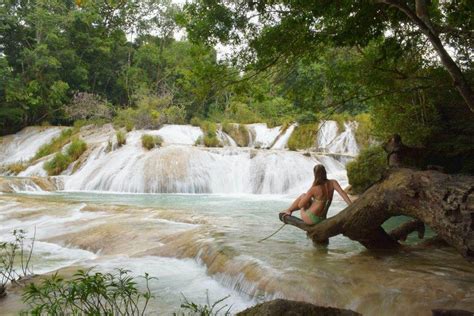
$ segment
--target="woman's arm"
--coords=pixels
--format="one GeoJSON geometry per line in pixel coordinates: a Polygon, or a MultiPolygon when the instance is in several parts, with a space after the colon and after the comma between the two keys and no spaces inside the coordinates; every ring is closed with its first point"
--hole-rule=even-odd
{"type": "Polygon", "coordinates": [[[332,183],[334,188],[338,193],[344,200],[349,206],[352,203],[349,197],[345,191],[341,188],[339,184],[336,180],[332,180],[332,183]]]}

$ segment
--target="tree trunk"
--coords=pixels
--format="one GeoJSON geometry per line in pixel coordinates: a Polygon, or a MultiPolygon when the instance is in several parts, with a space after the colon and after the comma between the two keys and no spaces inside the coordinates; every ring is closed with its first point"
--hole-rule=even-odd
{"type": "Polygon", "coordinates": [[[393,168],[388,173],[385,178],[368,189],[360,198],[336,215],[316,225],[308,225],[294,217],[280,215],[280,219],[286,223],[306,231],[315,244],[327,242],[328,238],[339,234],[343,234],[351,239],[359,242],[369,249],[395,249],[400,247],[398,240],[406,238],[407,234],[412,231],[417,231],[421,237],[425,233],[420,221],[427,225],[445,241],[470,261],[474,259],[474,177],[465,175],[450,175],[433,170],[421,171],[404,168],[393,168]],[[388,218],[398,215],[405,215],[416,219],[417,221],[405,224],[388,234],[381,226],[388,218]]]}
{"type": "Polygon", "coordinates": [[[453,60],[444,47],[436,31],[432,26],[429,19],[426,14],[420,18],[411,8],[397,0],[380,0],[380,2],[387,4],[396,8],[405,14],[420,30],[428,39],[440,58],[442,63],[452,78],[455,87],[461,95],[471,111],[474,112],[474,95],[471,87],[458,66],[453,60]]]}

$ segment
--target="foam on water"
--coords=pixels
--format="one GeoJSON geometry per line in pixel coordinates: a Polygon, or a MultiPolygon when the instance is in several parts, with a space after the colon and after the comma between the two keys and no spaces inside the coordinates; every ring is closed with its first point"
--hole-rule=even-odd
{"type": "Polygon", "coordinates": [[[278,139],[272,147],[272,149],[283,149],[287,148],[287,144],[290,137],[297,125],[295,124],[290,125],[285,131],[278,139]]]}
{"type": "Polygon", "coordinates": [[[251,136],[250,141],[249,147],[270,148],[280,134],[281,130],[281,125],[273,128],[269,128],[266,123],[256,123],[254,124],[247,124],[246,126],[249,131],[251,136]]]}

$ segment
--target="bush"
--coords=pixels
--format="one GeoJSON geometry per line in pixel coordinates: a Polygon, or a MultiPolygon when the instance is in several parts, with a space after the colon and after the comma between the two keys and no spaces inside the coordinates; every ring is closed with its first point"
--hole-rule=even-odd
{"type": "Polygon", "coordinates": [[[49,176],[58,175],[66,169],[72,161],[70,157],[60,152],[58,152],[52,159],[44,163],[43,167],[47,172],[49,176]]]}
{"type": "Polygon", "coordinates": [[[192,315],[209,316],[220,315],[227,316],[231,315],[230,310],[232,306],[228,306],[227,304],[221,305],[224,301],[231,296],[227,296],[222,298],[211,304],[208,293],[206,292],[207,303],[203,305],[194,303],[190,301],[183,295],[184,301],[181,305],[181,309],[187,311],[187,313],[177,314],[179,313],[173,313],[173,316],[184,315],[192,315]]]}
{"type": "Polygon", "coordinates": [[[112,115],[112,112],[108,103],[99,96],[97,95],[85,92],[77,92],[73,97],[71,103],[63,107],[65,111],[66,116],[74,120],[81,120],[110,119],[112,115]]]}
{"type": "Polygon", "coordinates": [[[86,150],[87,149],[87,145],[83,140],[79,139],[74,139],[69,146],[66,151],[66,153],[71,159],[73,161],[77,160],[86,150]]]}
{"type": "Polygon", "coordinates": [[[370,114],[366,113],[362,113],[364,114],[358,114],[354,119],[358,124],[358,126],[355,132],[355,134],[356,140],[360,148],[366,148],[369,146],[371,138],[372,138],[371,131],[372,133],[372,125],[371,118],[370,114]]]}
{"type": "Polygon", "coordinates": [[[28,164],[23,162],[16,162],[10,164],[5,167],[7,171],[11,174],[16,175],[25,170],[28,166],[28,164]]]}
{"type": "Polygon", "coordinates": [[[64,130],[63,130],[59,136],[54,138],[53,139],[50,143],[42,145],[38,150],[35,155],[33,159],[34,160],[38,159],[56,152],[60,151],[64,145],[66,145],[70,140],[73,134],[73,129],[69,128],[64,130]]]}
{"type": "Polygon", "coordinates": [[[56,274],[49,278],[43,280],[41,284],[37,285],[33,283],[28,285],[23,295],[23,299],[30,307],[29,313],[33,315],[145,315],[149,300],[153,297],[149,288],[149,282],[152,278],[145,274],[144,277],[146,290],[143,292],[136,288],[136,282],[133,277],[129,276],[130,271],[119,269],[117,273],[104,273],[79,270],[71,280],[65,280],[56,274]]]}
{"type": "Polygon", "coordinates": [[[380,146],[373,146],[363,150],[355,160],[347,164],[347,174],[353,191],[358,194],[362,193],[381,178],[386,168],[386,154],[380,146]]]}
{"type": "Polygon", "coordinates": [[[126,133],[125,133],[121,131],[117,131],[116,134],[117,142],[119,147],[120,147],[126,144],[126,133]]]}
{"type": "Polygon", "coordinates": [[[204,136],[203,141],[205,146],[208,147],[221,147],[220,141],[215,134],[210,134],[208,133],[204,136]]]}
{"type": "Polygon", "coordinates": [[[288,141],[288,148],[291,150],[306,149],[310,148],[314,146],[316,142],[316,137],[318,129],[318,124],[305,124],[297,126],[291,135],[288,141]]]}
{"type": "Polygon", "coordinates": [[[26,240],[26,231],[19,229],[20,230],[15,229],[12,233],[14,240],[11,242],[0,242],[0,299],[6,295],[6,288],[8,283],[18,283],[18,281],[28,276],[33,275],[33,271],[31,270],[30,263],[33,250],[36,232],[31,240],[31,243],[28,247],[25,242],[26,240]]]}
{"type": "Polygon", "coordinates": [[[147,134],[143,134],[141,138],[142,144],[142,146],[146,149],[150,150],[156,147],[160,147],[162,145],[163,141],[162,137],[158,136],[149,135],[147,134]]]}

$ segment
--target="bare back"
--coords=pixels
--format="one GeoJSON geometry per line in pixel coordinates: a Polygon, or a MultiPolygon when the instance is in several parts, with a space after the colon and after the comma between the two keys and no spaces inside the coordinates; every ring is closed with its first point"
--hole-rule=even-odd
{"type": "Polygon", "coordinates": [[[333,198],[334,192],[334,186],[333,182],[336,180],[328,180],[324,183],[313,187],[311,191],[313,199],[312,203],[308,210],[314,214],[321,217],[326,218],[328,210],[333,198]]]}

